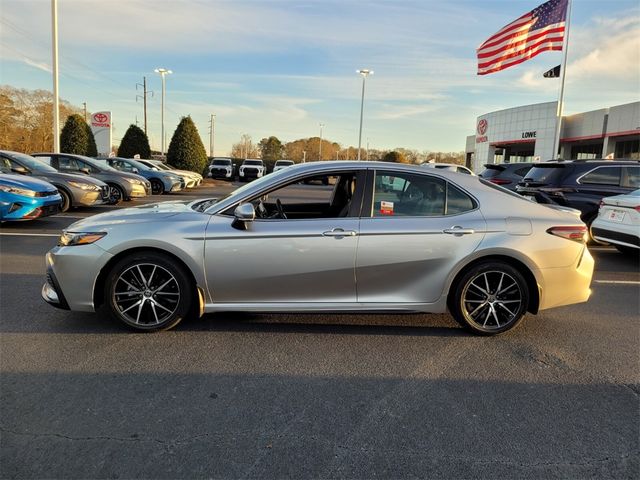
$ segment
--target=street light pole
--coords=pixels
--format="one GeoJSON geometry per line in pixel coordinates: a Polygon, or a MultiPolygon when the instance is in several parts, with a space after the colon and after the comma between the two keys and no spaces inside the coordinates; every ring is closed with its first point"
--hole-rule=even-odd
{"type": "Polygon", "coordinates": [[[361,109],[360,116],[360,125],[359,132],[358,149],[357,160],[360,161],[361,159],[361,142],[362,134],[363,116],[363,112],[365,89],[366,76],[375,73],[371,70],[367,69],[361,69],[356,71],[357,73],[361,75],[363,80],[362,85],[361,109]]]}
{"type": "Polygon", "coordinates": [[[319,153],[319,161],[322,161],[322,148],[323,134],[323,130],[324,124],[322,123],[319,124],[320,128],[320,134],[319,153]]]}
{"type": "Polygon", "coordinates": [[[165,146],[165,132],[164,115],[164,111],[166,86],[165,75],[174,73],[172,71],[164,68],[158,68],[153,71],[161,75],[162,83],[162,89],[161,112],[161,156],[165,157],[164,156],[165,146]]]}
{"type": "Polygon", "coordinates": [[[52,63],[53,85],[53,149],[54,153],[60,153],[60,140],[59,117],[59,99],[58,76],[58,32],[57,9],[57,0],[51,0],[52,22],[52,63]]]}

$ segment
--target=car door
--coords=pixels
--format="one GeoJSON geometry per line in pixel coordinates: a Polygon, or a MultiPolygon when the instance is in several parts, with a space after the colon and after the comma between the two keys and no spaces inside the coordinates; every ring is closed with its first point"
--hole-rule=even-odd
{"type": "Polygon", "coordinates": [[[367,208],[362,215],[356,265],[357,297],[360,303],[429,303],[438,300],[443,292],[447,276],[460,260],[474,251],[480,243],[484,235],[486,224],[475,199],[461,188],[446,180],[435,175],[378,170],[370,172],[374,181],[367,182],[369,191],[365,196],[364,204],[367,208]]]}
{"type": "MultiPolygon", "coordinates": [[[[355,260],[359,229],[359,221],[355,198],[361,195],[357,185],[351,195],[354,208],[349,212],[334,210],[335,214],[322,218],[307,212],[300,205],[306,201],[316,211],[324,197],[330,203],[336,198],[335,185],[306,184],[298,180],[290,185],[305,193],[284,206],[295,218],[259,218],[247,223],[246,231],[232,227],[233,219],[232,210],[214,216],[207,229],[205,251],[205,268],[209,290],[214,303],[245,303],[276,304],[280,303],[323,304],[328,309],[338,308],[338,304],[356,303],[355,278],[355,260]]],[[[270,200],[280,199],[285,203],[289,197],[280,193],[283,189],[268,192],[268,188],[241,203],[254,202],[267,192],[270,200]]]]}

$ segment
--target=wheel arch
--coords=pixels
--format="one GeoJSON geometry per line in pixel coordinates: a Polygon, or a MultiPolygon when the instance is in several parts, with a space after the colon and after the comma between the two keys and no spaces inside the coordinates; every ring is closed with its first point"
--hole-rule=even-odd
{"type": "Polygon", "coordinates": [[[71,207],[75,206],[75,197],[74,195],[68,187],[61,183],[53,182],[49,182],[53,185],[59,190],[63,190],[62,191],[69,196],[70,203],[69,207],[71,208],[71,207]]]}
{"type": "Polygon", "coordinates": [[[179,256],[165,249],[154,247],[145,246],[143,247],[136,247],[124,250],[115,255],[103,266],[98,275],[94,284],[93,291],[93,303],[95,310],[104,304],[105,300],[104,296],[105,282],[108,275],[116,263],[125,257],[132,254],[147,252],[160,254],[168,257],[180,264],[188,276],[192,286],[195,290],[196,297],[198,300],[198,305],[194,305],[194,310],[200,317],[204,312],[204,291],[199,285],[191,269],[179,256]]]}
{"type": "Polygon", "coordinates": [[[504,254],[489,254],[475,258],[461,268],[455,275],[453,279],[450,283],[447,295],[447,304],[451,310],[451,304],[455,292],[455,288],[462,276],[477,265],[489,261],[499,261],[507,264],[519,271],[523,276],[527,284],[529,291],[529,303],[527,311],[534,314],[538,313],[540,302],[540,290],[535,276],[529,267],[522,261],[514,257],[504,254]]]}

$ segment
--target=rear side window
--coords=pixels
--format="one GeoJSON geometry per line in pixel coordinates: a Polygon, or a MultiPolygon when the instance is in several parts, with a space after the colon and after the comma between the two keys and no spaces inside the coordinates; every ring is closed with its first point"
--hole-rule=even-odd
{"type": "Polygon", "coordinates": [[[640,188],[640,166],[635,166],[631,167],[624,167],[623,169],[624,173],[622,186],[627,187],[631,187],[636,189],[640,188]]]}
{"type": "Polygon", "coordinates": [[[616,186],[620,185],[621,167],[599,167],[580,178],[580,184],[583,184],[615,185],[616,186]]]}
{"type": "Polygon", "coordinates": [[[61,170],[78,171],[80,167],[79,167],[77,162],[75,158],[67,157],[62,156],[64,157],[58,157],[58,168],[61,170]]]}
{"type": "Polygon", "coordinates": [[[454,215],[475,209],[475,203],[468,195],[461,190],[450,183],[447,183],[447,193],[446,210],[445,215],[454,215]]]}
{"type": "Polygon", "coordinates": [[[566,168],[564,164],[556,164],[552,165],[545,165],[535,166],[530,169],[525,176],[525,180],[540,183],[549,184],[560,180],[564,175],[566,168]]]}

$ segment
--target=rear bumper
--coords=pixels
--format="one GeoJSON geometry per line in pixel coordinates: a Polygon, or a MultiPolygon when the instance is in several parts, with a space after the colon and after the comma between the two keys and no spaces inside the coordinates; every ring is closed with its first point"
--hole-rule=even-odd
{"type": "Polygon", "coordinates": [[[630,231],[613,230],[593,225],[591,232],[594,238],[600,241],[640,249],[640,238],[637,233],[637,227],[631,226],[622,226],[624,230],[628,230],[630,231]]]}
{"type": "Polygon", "coordinates": [[[585,302],[589,299],[591,292],[590,286],[591,284],[595,262],[588,249],[584,245],[582,253],[572,265],[565,267],[538,269],[535,275],[540,277],[542,286],[539,310],[585,302]]]}

